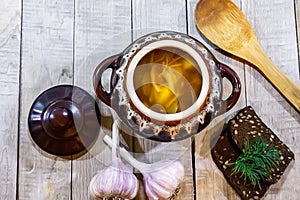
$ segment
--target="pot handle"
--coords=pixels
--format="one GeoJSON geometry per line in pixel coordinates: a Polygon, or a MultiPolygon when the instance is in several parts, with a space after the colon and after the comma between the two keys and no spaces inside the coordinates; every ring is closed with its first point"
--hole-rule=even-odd
{"type": "MultiPolygon", "coordinates": [[[[240,80],[238,76],[235,71],[234,71],[229,67],[221,63],[219,63],[219,67],[222,79],[223,78],[227,78],[230,82],[232,86],[232,91],[230,95],[226,100],[222,100],[219,102],[219,106],[220,106],[218,110],[222,111],[226,111],[225,112],[231,109],[237,102],[240,96],[241,90],[241,85],[240,80]]],[[[217,114],[221,114],[219,111],[217,114]]]]}
{"type": "Polygon", "coordinates": [[[111,107],[112,95],[113,92],[115,87],[118,80],[118,76],[116,75],[116,71],[119,67],[118,63],[118,59],[120,55],[121,54],[117,54],[107,58],[99,64],[96,68],[94,72],[93,79],[94,89],[96,94],[99,99],[107,105],[111,107]],[[102,77],[103,73],[108,69],[112,69],[112,71],[110,79],[110,91],[106,91],[102,84],[102,77]]]}

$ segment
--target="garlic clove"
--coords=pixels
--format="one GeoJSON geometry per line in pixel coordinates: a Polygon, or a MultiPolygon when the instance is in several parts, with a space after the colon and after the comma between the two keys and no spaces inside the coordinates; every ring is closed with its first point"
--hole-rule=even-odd
{"type": "Polygon", "coordinates": [[[145,187],[145,191],[148,198],[148,200],[158,200],[159,198],[159,197],[156,193],[152,193],[155,191],[152,191],[150,187],[145,187]]]}
{"type": "Polygon", "coordinates": [[[92,179],[89,186],[89,190],[92,197],[98,199],[96,198],[107,199],[112,198],[129,199],[133,199],[136,195],[138,191],[138,181],[136,177],[125,165],[118,157],[111,162],[109,166],[99,171],[92,179]]]}

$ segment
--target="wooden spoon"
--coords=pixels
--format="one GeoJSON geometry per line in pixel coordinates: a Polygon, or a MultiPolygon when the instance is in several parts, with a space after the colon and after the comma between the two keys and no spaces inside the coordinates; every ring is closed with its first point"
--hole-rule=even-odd
{"type": "Polygon", "coordinates": [[[261,47],[250,25],[242,11],[230,0],[200,0],[195,9],[195,18],[196,24],[201,33],[211,42],[218,47],[230,53],[247,61],[252,64],[254,68],[267,78],[273,85],[299,113],[300,111],[300,87],[293,82],[270,60],[261,47]]]}

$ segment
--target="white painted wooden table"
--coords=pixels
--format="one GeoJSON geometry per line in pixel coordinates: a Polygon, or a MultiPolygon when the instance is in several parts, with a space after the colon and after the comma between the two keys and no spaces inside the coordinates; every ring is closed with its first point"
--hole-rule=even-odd
{"type": "MultiPolygon", "coordinates": [[[[139,36],[158,30],[172,30],[186,33],[204,42],[194,25],[193,14],[197,0],[2,0],[0,8],[0,157],[0,200],[18,199],[23,200],[59,199],[89,200],[88,187],[91,177],[109,162],[109,149],[103,147],[103,141],[98,141],[89,154],[77,160],[69,161],[47,155],[33,145],[28,132],[27,117],[29,109],[34,99],[43,91],[52,86],[65,83],[77,85],[83,88],[93,95],[92,80],[93,72],[98,63],[106,57],[119,52],[139,36]]],[[[194,145],[191,145],[193,138],[170,144],[161,144],[141,139],[135,139],[133,144],[136,152],[149,152],[141,158],[151,162],[174,154],[179,155],[186,168],[186,178],[182,192],[178,199],[190,200],[195,199],[213,200],[228,199],[239,199],[212,161],[210,154],[210,140],[219,133],[219,129],[227,118],[246,105],[252,105],[263,120],[294,152],[296,160],[280,182],[270,188],[265,198],[269,200],[296,200],[300,198],[300,116],[260,74],[245,64],[216,51],[206,43],[217,58],[232,67],[239,75],[242,81],[242,94],[238,103],[229,113],[218,118],[204,131],[196,136],[194,145]]],[[[300,86],[299,72],[300,8],[300,0],[235,0],[249,19],[263,48],[278,67],[300,86]]],[[[142,186],[137,199],[146,199],[142,186]]],[[[109,133],[108,129],[104,127],[103,132],[109,133]]]]}

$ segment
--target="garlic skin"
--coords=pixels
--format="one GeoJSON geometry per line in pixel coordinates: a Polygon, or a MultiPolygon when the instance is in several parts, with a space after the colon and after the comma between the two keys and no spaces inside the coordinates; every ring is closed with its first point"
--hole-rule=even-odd
{"type": "Polygon", "coordinates": [[[177,196],[180,191],[181,187],[181,183],[183,182],[185,172],[183,165],[179,161],[175,160],[164,160],[151,164],[152,171],[147,172],[143,172],[143,180],[146,194],[149,200],[158,200],[173,199],[177,196]]]}
{"type": "Polygon", "coordinates": [[[138,191],[139,185],[138,181],[136,177],[125,165],[120,158],[116,158],[111,162],[109,166],[99,171],[92,179],[89,186],[90,195],[96,199],[111,199],[109,198],[116,199],[133,199],[136,195],[138,191]]]}

